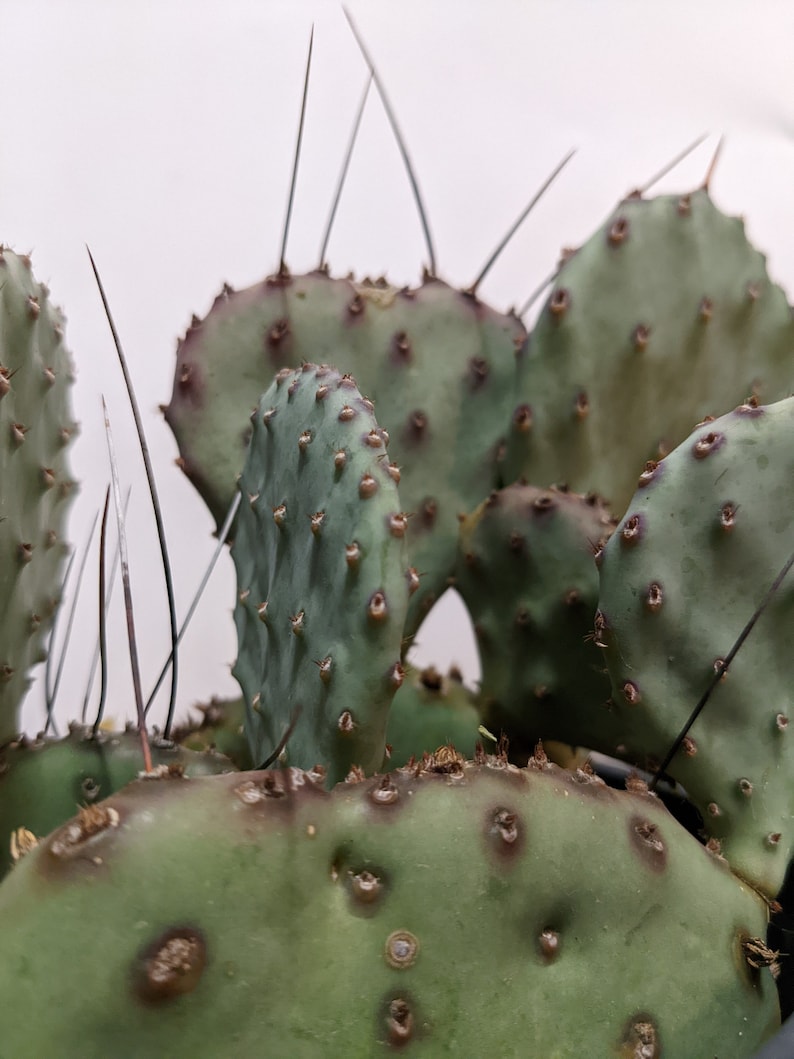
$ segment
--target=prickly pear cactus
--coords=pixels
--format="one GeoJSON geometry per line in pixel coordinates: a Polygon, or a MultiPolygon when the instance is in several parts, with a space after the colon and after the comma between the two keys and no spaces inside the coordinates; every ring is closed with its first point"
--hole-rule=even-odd
{"type": "Polygon", "coordinates": [[[235,671],[246,700],[246,727],[254,761],[261,765],[291,729],[285,760],[309,769],[318,761],[328,767],[330,783],[343,779],[354,765],[372,773],[382,762],[389,705],[404,676],[399,656],[409,595],[418,583],[417,571],[408,568],[405,540],[406,523],[397,488],[400,473],[387,457],[388,436],[375,419],[372,403],[360,394],[353,379],[330,368],[307,365],[295,371],[283,369],[261,399],[253,420],[253,435],[240,486],[243,496],[232,553],[237,571],[238,599],[235,611],[239,649],[235,671]]]}
{"type": "Polygon", "coordinates": [[[580,745],[612,749],[617,738],[607,705],[610,689],[603,658],[592,637],[593,617],[598,601],[598,572],[594,554],[612,534],[615,522],[599,497],[517,484],[494,493],[461,522],[459,556],[454,582],[472,616],[482,664],[481,701],[485,725],[495,733],[507,733],[513,753],[530,754],[539,737],[580,745]]]}
{"type": "Polygon", "coordinates": [[[574,490],[600,492],[617,514],[624,512],[644,462],[671,450],[705,414],[721,415],[753,391],[768,403],[788,395],[794,387],[794,325],[785,293],[768,279],[764,257],[747,241],[742,220],[722,215],[704,189],[687,195],[626,199],[593,237],[563,264],[531,337],[524,387],[530,395],[525,417],[509,435],[506,481],[521,476],[540,487],[565,482],[574,490]]]}
{"type": "Polygon", "coordinates": [[[302,276],[276,275],[242,292],[224,288],[205,320],[195,320],[178,349],[173,394],[165,414],[180,447],[182,465],[220,525],[233,498],[234,484],[245,458],[252,398],[268,385],[274,370],[306,360],[325,360],[354,375],[363,393],[376,403],[381,424],[391,434],[391,454],[402,470],[401,493],[405,510],[413,513],[407,528],[411,563],[424,574],[419,591],[412,600],[406,635],[410,637],[436,597],[443,592],[454,562],[458,514],[471,510],[497,483],[504,441],[524,402],[515,390],[525,352],[526,332],[516,316],[498,313],[476,298],[429,277],[418,289],[396,289],[385,284],[332,279],[321,271],[302,276]]]}
{"type": "MultiPolygon", "coordinates": [[[[140,737],[132,727],[123,732],[97,732],[95,736],[90,729],[73,724],[67,737],[59,740],[23,738],[0,749],[0,878],[13,864],[12,848],[17,842],[13,837],[22,829],[36,836],[44,836],[66,821],[82,806],[89,806],[111,795],[134,779],[144,769],[140,737]]],[[[182,772],[190,776],[209,775],[236,770],[230,759],[213,751],[193,752],[161,740],[151,739],[152,765],[182,772]]]]}
{"type": "MultiPolygon", "coordinates": [[[[700,425],[685,442],[658,464],[648,464],[626,514],[603,553],[598,625],[612,682],[614,707],[627,757],[661,760],[680,732],[723,659],[794,548],[794,397],[766,407],[750,400],[723,417],[700,425]]],[[[720,843],[732,869],[772,896],[779,890],[794,847],[794,784],[794,753],[790,732],[792,671],[791,632],[794,622],[794,582],[788,577],[729,667],[669,768],[701,811],[707,834],[720,843]]]]}
{"type": "Polygon", "coordinates": [[[386,741],[390,749],[383,768],[403,767],[412,757],[419,761],[425,753],[432,754],[441,746],[451,746],[466,758],[473,759],[479,738],[480,714],[477,697],[463,683],[461,673],[453,669],[445,677],[432,666],[420,670],[408,669],[404,683],[395,695],[389,714],[386,741]]]}
{"type": "Polygon", "coordinates": [[[74,487],[68,468],[67,450],[76,430],[71,408],[72,365],[63,340],[64,315],[52,304],[48,289],[33,278],[30,259],[0,245],[0,601],[0,746],[19,734],[19,709],[30,682],[30,668],[45,657],[44,640],[59,599],[64,560],[69,549],[63,539],[66,515],[74,487]]]}
{"type": "Polygon", "coordinates": [[[499,760],[465,765],[451,752],[415,768],[323,792],[321,776],[292,770],[206,778],[138,781],[61,828],[23,859],[0,888],[0,930],[4,939],[0,991],[4,999],[3,1048],[8,1055],[55,1055],[85,1059],[132,1056],[259,1055],[263,1050],[300,1059],[390,1055],[400,1047],[410,1055],[597,1056],[663,1057],[749,1056],[779,1022],[775,984],[755,956],[767,920],[763,902],[687,834],[648,793],[615,791],[585,772],[568,774],[538,758],[533,769],[520,771],[499,760]]]}
{"type": "Polygon", "coordinates": [[[249,744],[245,732],[245,703],[242,697],[230,700],[222,700],[213,697],[209,703],[198,706],[200,717],[198,722],[189,721],[172,731],[172,741],[190,750],[197,751],[212,749],[229,758],[240,770],[253,768],[249,744]]]}

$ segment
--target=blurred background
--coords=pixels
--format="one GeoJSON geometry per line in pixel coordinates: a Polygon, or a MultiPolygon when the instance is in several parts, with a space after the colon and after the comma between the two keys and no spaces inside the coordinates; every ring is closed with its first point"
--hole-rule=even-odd
{"type": "MultiPolygon", "coordinates": [[[[67,312],[67,338],[79,372],[74,403],[82,434],[73,451],[73,472],[82,485],[70,517],[70,539],[81,551],[110,477],[99,395],[108,401],[123,488],[132,487],[127,529],[144,690],[147,694],[168,652],[168,620],[154,523],[124,386],[84,245],[89,244],[99,267],[133,375],[159,485],[180,615],[184,613],[215,546],[212,520],[194,489],[175,467],[176,445],[157,407],[170,398],[176,343],[194,312],[203,316],[223,282],[244,288],[277,269],[311,25],[315,25],[314,53],[304,139],[287,259],[293,273],[315,268],[328,211],[367,71],[339,5],[321,0],[225,0],[139,0],[111,5],[95,0],[0,0],[0,242],[33,255],[34,272],[67,312]]],[[[721,134],[726,141],[710,188],[719,207],[745,216],[749,236],[768,256],[772,277],[794,293],[794,112],[790,61],[794,8],[788,1],[638,4],[632,0],[494,0],[464,4],[432,0],[351,0],[349,7],[379,69],[411,152],[435,239],[441,278],[467,286],[538,186],[571,147],[578,152],[479,289],[499,309],[521,304],[555,265],[561,248],[583,242],[625,193],[642,184],[701,133],[709,138],[653,190],[687,192],[702,183],[721,134]]],[[[397,285],[418,283],[427,256],[409,184],[381,103],[371,92],[327,254],[335,274],[385,275],[397,285]]],[[[234,695],[233,565],[223,554],[181,651],[180,713],[214,695],[234,695]]],[[[467,620],[455,598],[445,598],[420,632],[416,659],[443,667],[457,661],[471,683],[479,677],[474,644],[467,620]]],[[[96,561],[91,559],[57,701],[61,720],[79,714],[96,634],[96,561]]],[[[110,617],[110,690],[106,714],[118,723],[134,714],[120,585],[110,617]]],[[[43,698],[40,678],[28,697],[24,718],[29,732],[42,727],[43,698]]],[[[164,719],[167,684],[153,717],[164,719]]]]}

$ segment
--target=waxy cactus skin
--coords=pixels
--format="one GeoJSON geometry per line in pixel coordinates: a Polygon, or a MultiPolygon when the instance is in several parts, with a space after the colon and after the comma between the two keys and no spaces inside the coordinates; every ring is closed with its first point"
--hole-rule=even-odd
{"type": "Polygon", "coordinates": [[[781,885],[791,856],[792,770],[789,759],[791,587],[784,581],[669,765],[659,792],[671,801],[669,780],[686,785],[687,830],[631,767],[654,773],[791,549],[794,327],[790,305],[737,221],[716,209],[707,182],[691,195],[627,198],[580,250],[563,261],[533,331],[479,299],[480,280],[459,291],[430,272],[414,288],[288,271],[283,250],[279,270],[248,290],[224,289],[179,344],[167,419],[179,443],[181,464],[220,526],[235,495],[242,503],[229,535],[235,567],[238,702],[209,705],[199,729],[177,733],[198,755],[140,731],[109,733],[74,727],[66,739],[17,739],[19,705],[57,598],[62,570],[62,517],[72,487],[63,451],[73,434],[61,321],[23,257],[0,251],[0,587],[11,602],[0,618],[0,839],[8,872],[0,888],[0,1058],[184,1056],[536,1056],[552,1059],[750,1059],[792,1005],[768,919],[791,900],[781,885]],[[483,675],[478,689],[410,663],[422,620],[447,588],[457,588],[473,621],[483,675]]]}
{"type": "Polygon", "coordinates": [[[471,614],[482,664],[481,703],[485,724],[491,731],[508,733],[512,752],[530,753],[539,739],[551,739],[612,752],[619,738],[607,705],[610,689],[603,658],[590,633],[598,597],[599,578],[595,555],[613,532],[615,521],[601,499],[592,494],[586,496],[559,489],[542,489],[529,485],[515,484],[493,494],[461,522],[455,584],[471,614]]]}
{"type": "MultiPolygon", "coordinates": [[[[794,397],[769,406],[750,400],[718,419],[702,424],[663,461],[647,467],[627,512],[607,546],[602,559],[598,625],[611,678],[613,708],[623,741],[623,754],[635,760],[662,759],[752,613],[791,552],[794,511],[794,397]]],[[[794,619],[794,589],[785,581],[723,677],[669,769],[702,813],[706,835],[717,841],[733,869],[771,897],[780,890],[793,848],[794,787],[791,778],[794,761],[788,728],[792,681],[790,635],[794,619]]]]}
{"type": "Polygon", "coordinates": [[[401,468],[401,495],[405,510],[413,513],[406,532],[411,564],[424,573],[419,589],[412,599],[406,633],[410,638],[437,597],[443,592],[454,565],[458,514],[472,509],[500,480],[505,440],[527,397],[520,391],[522,366],[526,356],[526,330],[514,314],[501,314],[476,297],[428,276],[418,288],[394,288],[387,283],[330,278],[323,270],[303,275],[277,274],[242,292],[224,286],[204,320],[196,317],[178,347],[172,398],[164,413],[180,447],[180,464],[221,524],[233,496],[235,481],[243,466],[250,433],[248,418],[257,395],[267,387],[276,371],[308,361],[325,361],[355,377],[362,393],[375,403],[380,425],[390,433],[390,456],[401,468]]]}
{"type": "Polygon", "coordinates": [[[45,658],[45,638],[58,604],[68,547],[64,538],[67,511],[76,489],[69,470],[68,451],[76,432],[71,405],[72,363],[64,342],[65,316],[53,303],[48,289],[33,278],[31,259],[0,245],[0,602],[0,745],[19,734],[21,705],[30,683],[30,669],[45,658]]]}
{"type": "MultiPolygon", "coordinates": [[[[21,738],[0,749],[0,878],[12,867],[15,844],[19,844],[19,829],[38,837],[44,836],[72,817],[78,807],[89,807],[113,794],[137,777],[142,771],[140,738],[132,725],[122,732],[92,732],[90,728],[74,724],[63,739],[21,738]]],[[[153,739],[151,748],[153,767],[192,776],[207,775],[236,770],[234,764],[220,753],[207,749],[197,753],[166,741],[153,739]]]]}
{"type": "Polygon", "coordinates": [[[626,508],[645,460],[658,459],[682,441],[705,415],[720,415],[754,392],[766,403],[788,396],[793,386],[794,324],[786,295],[768,276],[765,259],[748,241],[742,221],[719,211],[705,188],[686,195],[633,196],[621,203],[600,229],[563,263],[533,331],[524,368],[531,428],[510,432],[505,471],[507,482],[522,476],[537,487],[565,483],[574,491],[600,493],[619,517],[626,508]]]}
{"type": "Polygon", "coordinates": [[[382,763],[389,704],[404,678],[400,652],[409,597],[419,577],[408,565],[405,537],[407,520],[398,492],[399,470],[388,460],[388,434],[377,424],[372,403],[361,395],[353,378],[326,366],[305,365],[302,369],[281,371],[262,397],[252,419],[253,435],[239,487],[243,495],[232,553],[237,570],[238,598],[235,614],[240,649],[235,669],[246,699],[246,727],[253,760],[261,765],[276,751],[285,732],[291,732],[283,760],[307,769],[319,762],[328,769],[330,783],[342,780],[354,765],[370,773],[382,763]]]}
{"type": "Polygon", "coordinates": [[[465,764],[455,753],[439,754],[422,765],[324,791],[322,775],[290,769],[194,779],[140,780],[60,829],[24,858],[0,889],[0,928],[5,939],[0,984],[6,1005],[3,1045],[11,1054],[51,1054],[54,1040],[63,1059],[138,1054],[201,1055],[259,1055],[264,1044],[283,1055],[337,1059],[353,1055],[526,1055],[569,1056],[573,1054],[655,1056],[749,1055],[777,1023],[777,999],[770,971],[747,962],[766,926],[764,903],[678,825],[654,797],[639,790],[616,792],[587,771],[565,772],[538,756],[522,771],[495,757],[465,764]]]}

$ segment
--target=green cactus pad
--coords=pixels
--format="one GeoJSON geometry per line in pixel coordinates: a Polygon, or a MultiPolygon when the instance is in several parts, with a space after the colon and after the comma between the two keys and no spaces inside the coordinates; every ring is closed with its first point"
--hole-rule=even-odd
{"type": "Polygon", "coordinates": [[[460,553],[454,581],[472,617],[482,665],[481,694],[484,723],[494,734],[506,733],[513,753],[525,760],[539,738],[554,739],[574,745],[611,749],[617,740],[607,702],[611,690],[601,653],[593,641],[593,620],[598,601],[598,571],[593,553],[609,538],[615,523],[599,497],[518,484],[494,493],[460,524],[460,553]]]}
{"type": "Polygon", "coordinates": [[[189,722],[173,730],[171,737],[174,742],[190,750],[197,751],[213,749],[226,756],[241,770],[253,768],[249,745],[245,732],[245,703],[242,697],[231,700],[220,700],[213,697],[209,703],[197,706],[201,715],[199,723],[189,722]]]}
{"type": "Polygon", "coordinates": [[[619,515],[625,511],[644,462],[668,452],[687,436],[693,424],[708,415],[721,415],[754,391],[767,403],[787,396],[794,387],[794,325],[785,293],[769,280],[764,257],[747,241],[742,220],[722,215],[704,189],[689,195],[626,199],[595,235],[563,264],[531,337],[523,387],[530,396],[525,417],[511,433],[508,449],[507,482],[521,477],[540,486],[564,482],[574,490],[599,492],[619,515]]]}
{"type": "Polygon", "coordinates": [[[473,758],[479,738],[480,714],[475,694],[464,686],[461,675],[453,669],[448,676],[442,676],[433,666],[420,670],[409,669],[405,681],[394,697],[388,720],[386,742],[392,749],[383,767],[402,767],[412,758],[420,760],[425,753],[432,754],[441,746],[450,745],[466,758],[473,758]]]}
{"type": "Polygon", "coordinates": [[[404,676],[399,657],[409,595],[418,578],[408,567],[405,542],[406,517],[402,511],[396,481],[399,476],[387,457],[388,435],[378,426],[371,402],[361,396],[353,379],[329,368],[307,365],[295,371],[284,368],[262,398],[253,419],[253,436],[240,483],[243,496],[232,552],[237,572],[238,600],[235,611],[239,649],[235,671],[247,702],[246,727],[255,763],[264,763],[294,723],[284,761],[309,769],[317,762],[327,768],[332,783],[344,778],[353,765],[372,773],[382,762],[389,705],[404,676]]]}
{"type": "Polygon", "coordinates": [[[449,753],[415,767],[324,793],[320,775],[288,771],[138,782],[69,823],[24,857],[0,887],[0,923],[5,957],[0,965],[4,1054],[83,1059],[270,1055],[306,1059],[404,1054],[413,1056],[594,1057],[748,1058],[779,1023],[776,989],[769,970],[751,964],[766,929],[766,908],[759,898],[679,826],[656,799],[645,793],[612,790],[585,772],[570,775],[538,759],[533,770],[520,771],[496,759],[472,766],[449,753]]]}
{"type": "Polygon", "coordinates": [[[76,431],[71,408],[72,366],[63,341],[64,316],[52,303],[47,288],[33,278],[30,259],[0,245],[0,602],[0,746],[19,732],[20,706],[30,683],[30,668],[45,658],[44,643],[60,594],[64,558],[69,550],[62,538],[74,483],[69,473],[66,451],[76,431]]]}
{"type": "MultiPolygon", "coordinates": [[[[121,732],[98,732],[94,737],[90,728],[73,725],[68,736],[60,740],[38,739],[32,741],[23,738],[0,749],[0,878],[12,864],[11,837],[21,827],[39,837],[46,835],[74,815],[78,807],[91,805],[111,795],[137,777],[144,767],[140,737],[134,728],[121,732]]],[[[152,738],[150,742],[153,766],[182,770],[189,776],[209,775],[235,770],[231,760],[210,750],[198,753],[152,738]]]]}
{"type": "MultiPolygon", "coordinates": [[[[612,681],[614,706],[623,734],[623,755],[662,761],[714,675],[714,666],[727,654],[794,547],[794,397],[767,407],[748,402],[729,414],[702,425],[661,463],[648,465],[627,513],[603,553],[598,625],[612,681]]],[[[724,675],[669,768],[702,813],[707,834],[719,841],[732,868],[771,896],[778,891],[794,848],[794,748],[791,744],[791,691],[794,680],[790,633],[794,624],[794,582],[788,576],[724,675]]]]}
{"type": "Polygon", "coordinates": [[[254,400],[281,366],[324,360],[355,376],[363,393],[376,402],[380,424],[392,435],[391,454],[402,470],[401,493],[405,510],[412,514],[407,532],[411,562],[423,575],[420,589],[410,603],[407,636],[411,636],[436,597],[443,592],[454,564],[458,515],[472,509],[499,481],[498,464],[515,409],[523,403],[515,392],[525,351],[526,332],[516,316],[500,314],[477,299],[430,278],[418,288],[398,290],[385,284],[332,279],[321,271],[303,276],[275,276],[240,293],[225,288],[204,321],[196,319],[178,348],[173,394],[165,414],[181,450],[181,465],[207,503],[220,527],[233,496],[235,480],[243,465],[250,430],[248,418],[254,400]]]}

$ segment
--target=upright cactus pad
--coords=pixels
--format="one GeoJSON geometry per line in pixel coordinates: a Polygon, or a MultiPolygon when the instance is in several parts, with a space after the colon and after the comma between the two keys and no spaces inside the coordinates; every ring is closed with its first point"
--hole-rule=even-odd
{"type": "Polygon", "coordinates": [[[52,303],[47,288],[34,279],[29,258],[0,247],[0,746],[19,734],[19,709],[30,682],[29,669],[44,658],[44,641],[59,598],[64,559],[69,549],[63,539],[66,515],[74,484],[70,476],[66,453],[76,430],[70,403],[72,367],[63,339],[64,316],[52,303]]]}
{"type": "MultiPolygon", "coordinates": [[[[662,760],[745,625],[794,548],[794,397],[766,407],[751,401],[720,418],[702,425],[661,463],[648,465],[626,515],[605,549],[602,566],[598,625],[612,681],[614,706],[628,757],[662,760]]],[[[732,868],[771,896],[779,890],[794,847],[794,755],[790,722],[794,669],[790,636],[794,623],[794,581],[788,576],[714,691],[669,769],[700,809],[707,834],[718,841],[732,868]]]]}
{"type": "Polygon", "coordinates": [[[539,738],[560,740],[575,745],[612,750],[617,739],[607,706],[610,689],[602,655],[592,638],[593,620],[598,601],[598,572],[594,555],[612,533],[615,522],[599,497],[517,484],[494,493],[460,524],[460,553],[454,581],[472,616],[482,664],[481,697],[485,725],[495,733],[506,732],[514,752],[523,749],[524,761],[539,738]]]}
{"type": "Polygon", "coordinates": [[[702,1059],[706,1056],[749,1057],[780,1022],[774,982],[756,956],[766,925],[766,907],[648,794],[612,790],[587,773],[569,774],[541,761],[523,772],[496,760],[472,766],[449,752],[414,768],[324,792],[320,776],[294,771],[138,782],[69,823],[24,857],[1,887],[3,1049],[9,1055],[89,1059],[277,1054],[297,1059],[406,1055],[430,1057],[461,1055],[702,1059]]]}
{"type": "Polygon", "coordinates": [[[380,423],[392,435],[391,454],[402,470],[401,492],[404,509],[412,515],[407,529],[411,563],[424,573],[420,589],[411,602],[407,633],[411,636],[434,599],[443,591],[454,564],[458,515],[472,509],[498,482],[503,443],[524,403],[516,390],[525,353],[526,332],[516,316],[500,314],[474,297],[453,289],[437,279],[428,279],[417,289],[395,289],[385,284],[333,279],[318,271],[305,276],[278,275],[242,292],[224,289],[204,321],[196,319],[178,349],[173,395],[165,413],[180,447],[181,465],[203,496],[220,526],[233,496],[235,479],[244,464],[253,394],[261,393],[277,369],[306,360],[325,360],[354,375],[362,391],[377,404],[380,423]]]}
{"type": "Polygon", "coordinates": [[[704,189],[690,195],[626,199],[596,234],[563,264],[531,337],[524,381],[530,404],[520,429],[512,430],[508,452],[508,482],[522,476],[540,487],[565,482],[574,490],[600,492],[618,515],[624,513],[644,462],[672,450],[706,414],[721,415],[753,391],[768,403],[788,395],[794,387],[794,325],[785,293],[770,281],[763,256],[748,243],[742,220],[722,215],[704,189]]]}
{"type": "Polygon", "coordinates": [[[330,368],[307,365],[295,371],[284,368],[262,398],[253,419],[253,435],[240,486],[243,496],[233,549],[238,585],[236,616],[239,650],[235,671],[247,702],[246,724],[254,762],[262,764],[294,723],[285,760],[308,769],[318,762],[328,767],[331,783],[344,778],[353,765],[372,773],[382,762],[389,705],[404,676],[399,657],[409,594],[419,581],[416,572],[408,568],[405,541],[406,522],[397,490],[398,471],[387,456],[388,436],[375,419],[372,403],[361,396],[353,379],[330,368]]]}

